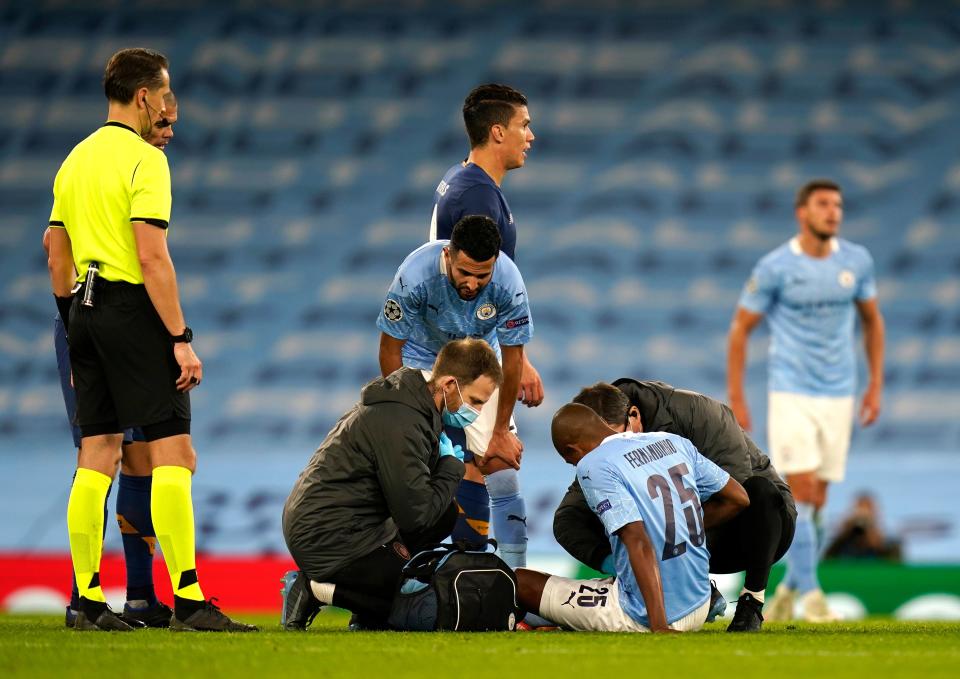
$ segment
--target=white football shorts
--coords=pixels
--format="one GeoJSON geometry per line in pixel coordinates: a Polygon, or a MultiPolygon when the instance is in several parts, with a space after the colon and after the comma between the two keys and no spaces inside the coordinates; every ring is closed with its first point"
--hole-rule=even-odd
{"type": "Polygon", "coordinates": [[[844,479],[854,415],[854,397],[819,397],[783,392],[770,392],[768,400],[768,437],[771,457],[776,468],[781,474],[815,472],[823,481],[838,482],[844,479]]]}
{"type": "MultiPolygon", "coordinates": [[[[541,600],[539,615],[565,629],[578,631],[621,632],[650,632],[649,628],[632,619],[621,607],[619,601],[619,589],[613,577],[580,580],[551,575],[546,582],[541,600]]],[[[687,632],[701,630],[709,611],[709,597],[704,604],[689,614],[670,624],[671,629],[687,632]]]]}

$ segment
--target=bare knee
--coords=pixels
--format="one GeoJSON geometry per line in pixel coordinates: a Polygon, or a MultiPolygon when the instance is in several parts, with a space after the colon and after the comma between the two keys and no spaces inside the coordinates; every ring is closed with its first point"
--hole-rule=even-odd
{"type": "Polygon", "coordinates": [[[159,439],[149,442],[150,459],[153,468],[161,466],[177,466],[186,468],[194,473],[196,466],[196,454],[192,446],[192,440],[189,434],[184,434],[159,439]]]}
{"type": "Polygon", "coordinates": [[[151,476],[152,468],[149,446],[144,442],[139,442],[135,441],[123,445],[122,449],[121,472],[127,476],[151,476]]]}
{"type": "Polygon", "coordinates": [[[81,442],[81,448],[78,458],[78,466],[96,471],[113,478],[116,474],[121,457],[122,434],[107,434],[88,437],[84,437],[81,442]]]}
{"type": "Polygon", "coordinates": [[[465,471],[464,480],[465,480],[477,483],[484,483],[484,475],[478,468],[475,462],[465,462],[465,471]]]}
{"type": "Polygon", "coordinates": [[[790,486],[794,499],[798,502],[812,505],[818,509],[821,507],[825,498],[825,491],[824,482],[818,478],[815,472],[803,472],[805,473],[787,474],[787,481],[790,486]]]}
{"type": "Polygon", "coordinates": [[[827,495],[828,482],[818,478],[817,485],[817,492],[814,504],[817,511],[821,510],[826,503],[827,495]]]}

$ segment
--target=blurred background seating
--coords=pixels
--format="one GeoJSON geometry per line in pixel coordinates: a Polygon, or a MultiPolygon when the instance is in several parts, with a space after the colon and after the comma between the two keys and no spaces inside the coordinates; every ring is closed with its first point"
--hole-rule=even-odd
{"type": "MultiPolygon", "coordinates": [[[[149,8],[111,3],[0,2],[0,432],[1,456],[58,460],[67,487],[71,457],[52,348],[52,305],[40,239],[50,210],[52,177],[70,148],[100,124],[107,110],[99,82],[106,58],[119,47],[143,43],[167,53],[181,112],[168,153],[174,180],[174,212],[169,235],[187,313],[208,378],[195,394],[194,430],[202,461],[255,452],[295,470],[377,370],[376,314],[401,258],[425,240],[434,189],[445,170],[468,153],[459,110],[468,89],[483,81],[503,81],[527,92],[536,138],[525,168],[509,173],[503,188],[519,226],[518,261],[529,288],[537,336],[529,350],[549,393],[544,407],[518,413],[530,460],[556,464],[547,434],[549,416],[584,384],[625,375],[663,380],[725,399],[725,337],[740,289],[758,257],[793,235],[792,194],[808,177],[831,176],[845,188],[844,236],[867,246],[874,256],[888,331],[886,407],[877,426],[855,432],[854,457],[922,452],[947,459],[960,445],[960,23],[954,3],[850,3],[807,9],[775,2],[748,11],[720,2],[675,9],[675,3],[602,3],[602,13],[552,1],[468,3],[427,2],[284,4],[259,9],[198,0],[149,8]]],[[[750,345],[748,387],[759,443],[765,444],[765,334],[750,345]]],[[[280,501],[294,477],[271,479],[280,501]]]]}

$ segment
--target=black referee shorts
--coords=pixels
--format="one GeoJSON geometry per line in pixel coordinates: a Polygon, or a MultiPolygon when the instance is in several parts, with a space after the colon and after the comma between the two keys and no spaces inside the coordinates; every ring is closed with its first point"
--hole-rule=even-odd
{"type": "Polygon", "coordinates": [[[177,391],[175,383],[181,372],[173,354],[173,344],[143,285],[97,280],[93,308],[81,305],[82,294],[77,294],[70,311],[69,338],[70,357],[77,400],[77,419],[84,436],[119,432],[128,427],[144,427],[176,420],[189,422],[191,416],[189,394],[177,391]]]}

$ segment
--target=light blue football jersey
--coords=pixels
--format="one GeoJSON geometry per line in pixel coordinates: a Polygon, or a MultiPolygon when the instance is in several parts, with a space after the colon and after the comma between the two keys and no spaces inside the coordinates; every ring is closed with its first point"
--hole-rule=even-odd
{"type": "Polygon", "coordinates": [[[646,607],[625,547],[615,533],[628,523],[642,521],[658,558],[667,622],[673,623],[703,605],[710,598],[709,559],[701,503],[723,488],[729,479],[729,474],[699,453],[690,440],[666,432],[628,433],[611,435],[577,464],[577,475],[588,504],[604,525],[614,555],[621,607],[633,620],[649,627],[646,607]]]}
{"type": "Polygon", "coordinates": [[[408,255],[398,270],[386,296],[386,300],[377,320],[377,327],[386,334],[406,341],[402,349],[403,365],[427,370],[431,369],[438,353],[448,341],[468,337],[484,339],[500,355],[500,346],[514,346],[527,344],[532,337],[533,327],[525,286],[517,266],[507,257],[498,257],[490,281],[473,300],[462,300],[448,278],[442,251],[450,241],[442,240],[427,243],[408,255]]]}
{"type": "Polygon", "coordinates": [[[752,312],[766,314],[771,334],[769,356],[769,390],[814,396],[841,397],[853,395],[856,389],[856,356],[854,338],[855,302],[872,299],[877,295],[873,261],[866,248],[841,239],[832,239],[832,254],[819,260],[803,253],[795,238],[761,258],[740,296],[739,305],[752,312]]]}

